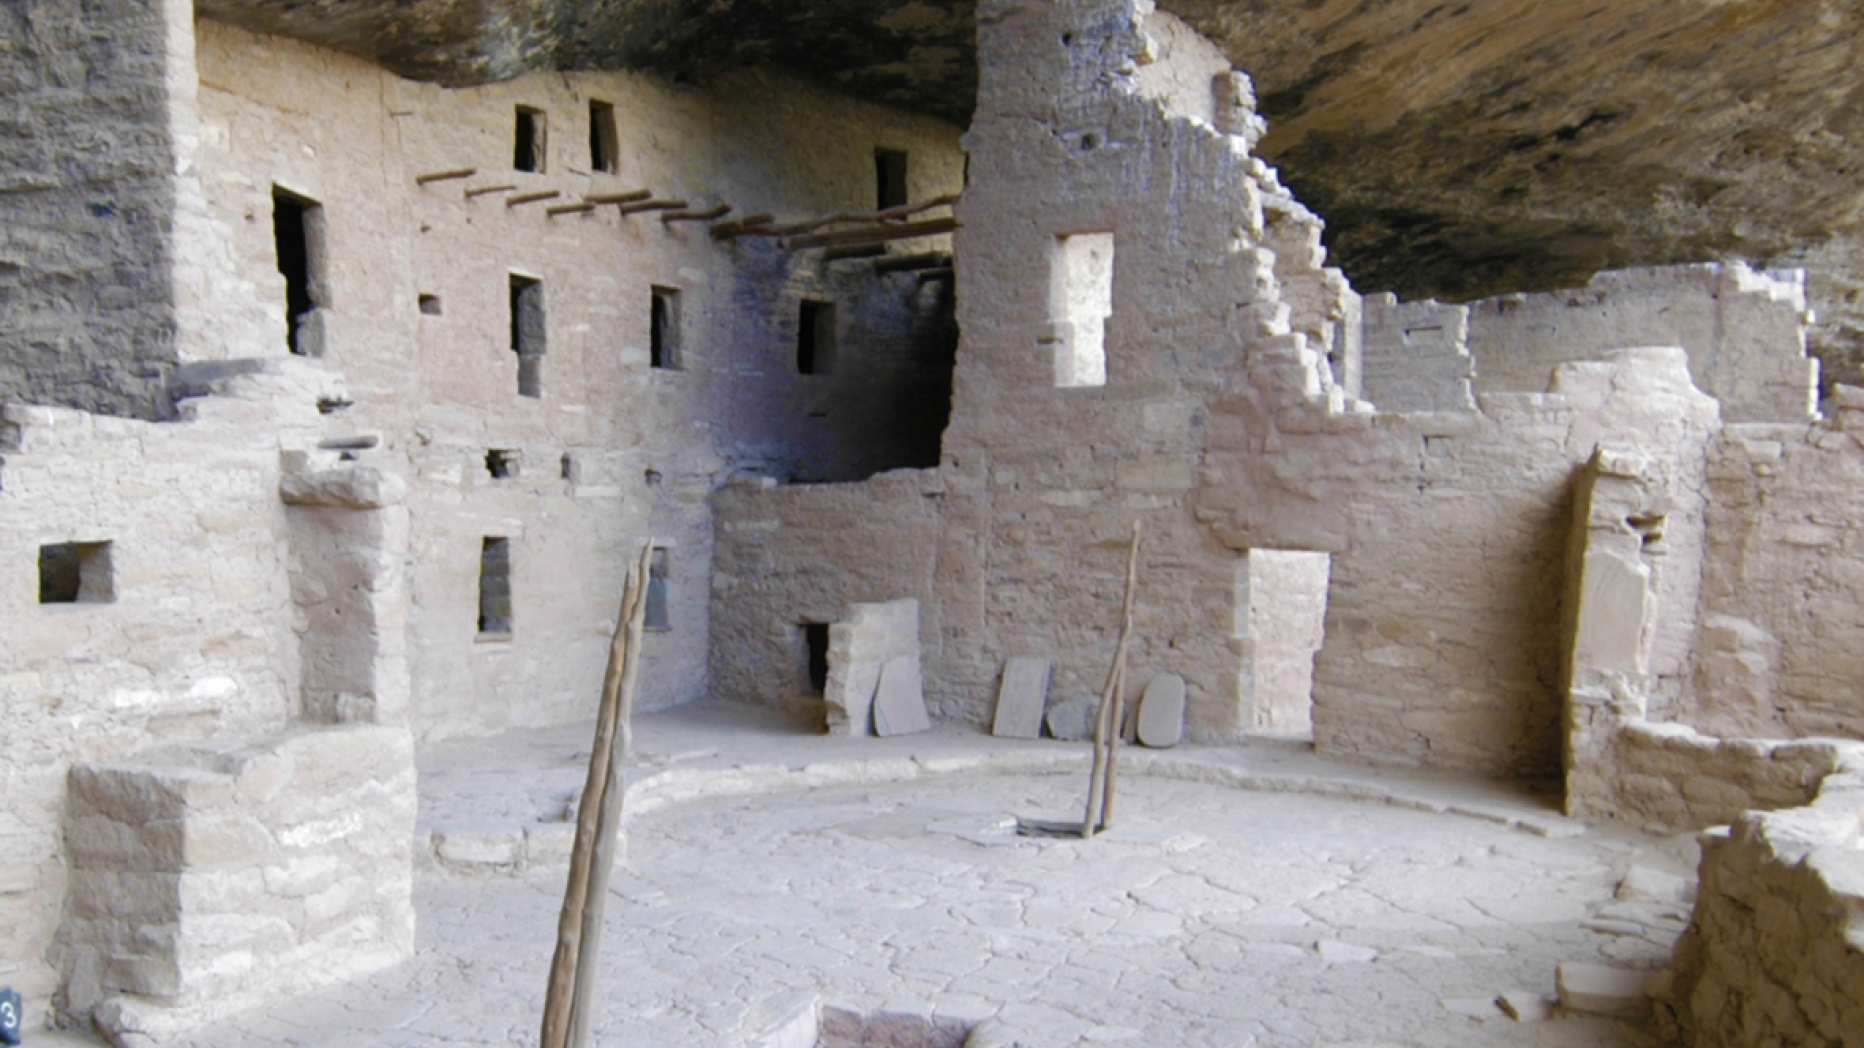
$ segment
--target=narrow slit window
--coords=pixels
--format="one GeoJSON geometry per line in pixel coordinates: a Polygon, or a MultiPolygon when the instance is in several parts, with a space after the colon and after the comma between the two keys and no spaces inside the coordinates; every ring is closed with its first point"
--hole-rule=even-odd
{"type": "Polygon", "coordinates": [[[541,281],[511,273],[509,280],[511,348],[518,358],[518,389],[521,396],[534,398],[541,397],[542,360],[545,350],[545,332],[544,290],[541,281]]]}
{"type": "Polygon", "coordinates": [[[1047,338],[1053,344],[1055,385],[1059,387],[1083,387],[1104,386],[1107,380],[1106,327],[1112,312],[1112,291],[1114,268],[1114,237],[1110,232],[1058,237],[1051,272],[1051,331],[1047,338]]]}
{"type": "Polygon", "coordinates": [[[509,635],[512,631],[512,607],[510,577],[511,560],[509,539],[504,537],[485,537],[482,543],[480,563],[478,633],[494,635],[509,635]]]}
{"type": "Polygon", "coordinates": [[[613,104],[592,99],[589,104],[589,138],[591,171],[614,174],[618,169],[618,134],[613,104]]]}
{"type": "Polygon", "coordinates": [[[318,305],[322,207],[317,202],[274,186],[273,191],[275,247],[278,269],[285,281],[287,348],[294,355],[321,356],[321,341],[314,336],[310,316],[318,305]]]}
{"type": "Polygon", "coordinates": [[[546,115],[542,110],[518,105],[515,116],[514,149],[514,168],[519,171],[540,173],[546,171],[546,115]]]}
{"type": "Polygon", "coordinates": [[[836,350],[836,308],[833,302],[806,299],[801,302],[797,346],[797,371],[803,375],[828,375],[834,370],[836,350]]]}
{"type": "Polygon", "coordinates": [[[580,466],[571,453],[566,451],[560,457],[560,478],[573,483],[580,483],[580,466]]]}
{"type": "Polygon", "coordinates": [[[656,548],[653,552],[650,562],[650,568],[644,613],[644,629],[658,631],[671,631],[669,610],[670,582],[669,550],[656,548]]]}
{"type": "Polygon", "coordinates": [[[801,627],[806,649],[806,665],[807,683],[813,695],[825,694],[829,668],[830,623],[803,623],[801,627]]]}
{"type": "Polygon", "coordinates": [[[654,369],[681,370],[680,348],[681,336],[680,313],[680,293],[677,289],[657,286],[652,288],[650,311],[650,364],[654,369]]]}
{"type": "Polygon", "coordinates": [[[38,559],[39,579],[39,604],[80,603],[109,603],[114,601],[111,542],[63,543],[40,546],[38,559]]]}
{"type": "Polygon", "coordinates": [[[877,207],[883,210],[908,204],[907,163],[908,155],[905,151],[885,149],[875,149],[875,160],[877,195],[877,207]]]}
{"type": "Polygon", "coordinates": [[[494,479],[516,479],[520,473],[520,453],[515,449],[489,449],[485,457],[485,464],[489,475],[494,479]]]}

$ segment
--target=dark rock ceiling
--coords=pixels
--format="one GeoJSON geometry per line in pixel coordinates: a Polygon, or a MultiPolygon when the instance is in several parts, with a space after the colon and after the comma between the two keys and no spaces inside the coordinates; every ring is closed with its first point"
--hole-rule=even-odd
{"type": "MultiPolygon", "coordinates": [[[[1305,201],[1328,220],[1332,255],[1361,289],[1456,299],[1581,283],[1598,268],[1734,257],[1810,267],[1821,321],[1813,336],[1831,374],[1855,382],[1864,352],[1864,0],[1161,0],[1161,4],[1222,44],[1237,66],[1253,74],[1272,131],[1260,148],[1305,201]]],[[[202,14],[368,56],[405,75],[457,85],[506,78],[534,68],[636,68],[694,81],[734,65],[780,66],[857,96],[967,121],[976,86],[971,0],[197,0],[202,14]]]]}

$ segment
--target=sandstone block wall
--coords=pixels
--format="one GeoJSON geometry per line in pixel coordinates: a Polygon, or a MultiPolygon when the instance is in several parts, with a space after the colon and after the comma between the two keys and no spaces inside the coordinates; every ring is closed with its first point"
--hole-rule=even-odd
{"type": "Polygon", "coordinates": [[[1808,420],[1817,405],[1818,363],[1805,355],[1806,311],[1804,272],[1760,273],[1736,262],[1652,268],[1598,273],[1584,289],[1503,296],[1469,304],[1468,351],[1474,359],[1476,391],[1542,391],[1554,366],[1627,345],[1678,345],[1689,349],[1691,376],[1700,389],[1721,401],[1724,418],[1731,422],[1780,422],[1808,420]]]}
{"type": "Polygon", "coordinates": [[[1827,777],[1813,804],[1789,811],[1748,813],[1737,818],[1729,831],[1704,834],[1696,904],[1691,924],[1677,945],[1673,970],[1653,987],[1662,1020],[1692,1048],[1733,1048],[1758,1044],[1825,1044],[1851,1046],[1864,1032],[1864,761],[1852,758],[1844,772],[1827,777]]]}
{"type": "Polygon", "coordinates": [[[154,745],[246,739],[281,727],[294,711],[297,659],[292,623],[284,510],[278,499],[280,410],[261,402],[229,400],[221,403],[188,402],[191,423],[151,424],[52,408],[9,406],[0,411],[0,622],[0,717],[10,727],[0,749],[0,974],[41,1010],[56,982],[46,958],[68,883],[59,841],[68,767],[74,762],[116,760],[154,745]],[[39,571],[42,545],[108,542],[109,602],[41,604],[39,571]]]}
{"type": "Polygon", "coordinates": [[[99,1020],[112,1030],[155,1037],[282,994],[297,993],[393,964],[412,953],[414,925],[411,854],[416,799],[412,739],[405,728],[351,727],[297,730],[237,749],[187,747],[147,753],[131,761],[74,764],[64,830],[72,886],[59,939],[66,972],[61,1007],[80,1020],[108,1003],[99,1020]]]}
{"type": "MultiPolygon", "coordinates": [[[[935,464],[954,344],[949,283],[873,273],[871,261],[823,263],[818,252],[785,252],[764,238],[714,242],[703,223],[661,223],[657,211],[623,217],[613,208],[549,217],[544,209],[593,195],[651,188],[658,197],[793,218],[874,207],[874,149],[905,149],[912,200],[957,191],[963,175],[955,128],[748,72],[701,92],[630,74],[537,75],[465,91],[406,81],[352,57],[203,20],[199,26],[201,178],[212,219],[220,224],[270,326],[265,351],[285,354],[285,285],[277,270],[271,221],[273,185],[318,203],[320,265],[313,279],[324,364],[344,373],[352,406],[334,417],[353,432],[380,438],[375,461],[408,477],[408,658],[414,725],[424,738],[587,717],[598,689],[626,569],[650,535],[666,545],[671,629],[647,636],[640,702],[647,710],[697,698],[707,690],[713,489],[738,472],[802,480],[845,480],[893,466],[935,464]],[[542,281],[545,349],[537,358],[541,397],[520,396],[508,312],[511,275],[542,281]],[[483,637],[476,627],[481,549],[487,537],[509,543],[511,632],[483,637]],[[798,326],[803,298],[835,303],[835,363],[829,374],[798,374],[798,326]],[[677,368],[650,368],[650,308],[655,288],[676,293],[677,368]],[[514,170],[516,107],[538,110],[545,125],[541,172],[514,170]],[[617,132],[613,172],[593,169],[588,124],[591,100],[611,105],[617,132]],[[511,452],[516,475],[491,476],[487,453],[511,452]],[[416,175],[465,168],[475,176],[415,186],[416,175]],[[546,192],[557,198],[507,208],[511,195],[546,192]],[[466,198],[466,189],[511,185],[514,189],[466,198]]],[[[895,245],[895,253],[940,249],[932,239],[895,245]]]]}
{"type": "Polygon", "coordinates": [[[1709,524],[1703,581],[1703,621],[1696,678],[1698,710],[1690,722],[1710,734],[1777,739],[1824,735],[1864,739],[1864,660],[1855,641],[1864,625],[1864,475],[1864,393],[1842,384],[1836,392],[1836,418],[1804,426],[1730,425],[1711,447],[1709,524]]]}
{"type": "MultiPolygon", "coordinates": [[[[1362,395],[1385,411],[1402,412],[1440,411],[1457,412],[1474,410],[1473,383],[1476,365],[1467,345],[1470,318],[1468,307],[1433,302],[1401,303],[1391,294],[1368,295],[1363,304],[1362,395]]],[[[1544,390],[1544,383],[1533,392],[1544,390]]]]}

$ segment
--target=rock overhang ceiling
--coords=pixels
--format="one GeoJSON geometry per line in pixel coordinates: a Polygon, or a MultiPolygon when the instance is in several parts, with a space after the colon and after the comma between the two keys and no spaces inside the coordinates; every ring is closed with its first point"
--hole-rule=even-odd
{"type": "MultiPolygon", "coordinates": [[[[1159,0],[1215,41],[1254,79],[1272,131],[1259,148],[1303,199],[1328,220],[1332,255],[1361,289],[1457,299],[1581,283],[1598,268],[1742,257],[1764,265],[1807,265],[1820,320],[1812,336],[1831,377],[1857,382],[1864,330],[1864,0],[1159,0]]],[[[202,15],[362,54],[407,77],[458,85],[505,79],[536,68],[630,68],[696,81],[719,69],[756,65],[784,68],[844,93],[967,122],[975,94],[974,4],[968,0],[198,0],[202,15]]]]}

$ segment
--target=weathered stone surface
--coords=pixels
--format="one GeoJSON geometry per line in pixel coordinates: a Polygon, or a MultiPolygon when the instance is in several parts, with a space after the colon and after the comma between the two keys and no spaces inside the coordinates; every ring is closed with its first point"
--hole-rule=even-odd
{"type": "Polygon", "coordinates": [[[889,660],[883,665],[874,699],[873,717],[876,735],[884,737],[927,731],[931,726],[926,707],[919,661],[916,656],[901,656],[889,660]]]}
{"type": "Polygon", "coordinates": [[[1137,738],[1142,745],[1155,748],[1168,748],[1176,745],[1183,739],[1185,682],[1182,677],[1172,674],[1159,674],[1148,683],[1139,702],[1137,713],[1137,738]]]}
{"type": "Polygon", "coordinates": [[[1650,973],[1568,961],[1557,968],[1557,984],[1560,1004],[1568,1010],[1581,1013],[1625,1017],[1635,1017],[1647,1013],[1651,1004],[1645,986],[1651,979],[1650,973]]]}
{"type": "Polygon", "coordinates": [[[1041,736],[1049,679],[1053,663],[1045,658],[1021,656],[1009,658],[1004,667],[993,722],[992,734],[1001,737],[1033,739],[1041,736]]]}
{"type": "Polygon", "coordinates": [[[1078,741],[1091,738],[1093,734],[1093,724],[1097,703],[1093,700],[1077,697],[1050,704],[1045,719],[1045,725],[1051,738],[1067,741],[1078,741]]]}

